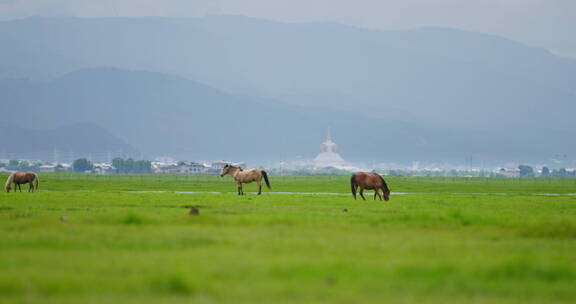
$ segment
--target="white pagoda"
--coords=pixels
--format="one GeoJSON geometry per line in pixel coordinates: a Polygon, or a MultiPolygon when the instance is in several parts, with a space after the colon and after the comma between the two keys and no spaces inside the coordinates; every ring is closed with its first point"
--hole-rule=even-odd
{"type": "Polygon", "coordinates": [[[336,152],[337,146],[332,140],[330,128],[328,128],[326,140],[321,144],[321,151],[314,160],[314,167],[339,167],[343,166],[345,162],[340,155],[336,152]]]}

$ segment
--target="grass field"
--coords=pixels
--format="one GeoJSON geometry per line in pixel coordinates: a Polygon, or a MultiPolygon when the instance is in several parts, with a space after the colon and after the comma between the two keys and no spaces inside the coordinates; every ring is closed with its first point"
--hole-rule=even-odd
{"type": "MultiPolygon", "coordinates": [[[[333,195],[268,193],[238,197],[230,177],[154,175],[106,176],[67,174],[42,174],[40,193],[0,193],[0,303],[100,303],[104,302],[149,303],[189,302],[206,303],[296,303],[463,303],[573,303],[576,298],[576,195],[576,179],[386,178],[393,193],[391,201],[385,203],[371,201],[354,201],[350,195],[333,195]],[[199,208],[199,216],[189,215],[190,207],[199,208]],[[218,193],[178,193],[182,191],[218,193]]],[[[349,193],[348,176],[298,177],[270,176],[273,192],[349,193]]],[[[255,185],[249,185],[244,191],[256,191],[255,185]]]]}

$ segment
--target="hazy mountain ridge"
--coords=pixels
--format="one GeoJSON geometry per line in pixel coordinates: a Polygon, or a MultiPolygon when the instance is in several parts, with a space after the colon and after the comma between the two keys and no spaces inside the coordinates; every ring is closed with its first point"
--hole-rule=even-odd
{"type": "Polygon", "coordinates": [[[529,47],[501,37],[441,28],[389,31],[370,30],[332,23],[285,23],[235,16],[213,16],[197,19],[155,18],[32,18],[0,22],[0,78],[21,78],[0,80],[0,106],[15,115],[4,115],[0,121],[18,122],[21,117],[30,118],[31,127],[42,129],[87,122],[102,126],[145,153],[173,154],[188,158],[225,158],[280,159],[297,155],[314,156],[327,126],[331,126],[345,158],[383,160],[461,160],[471,155],[480,155],[486,159],[541,160],[558,153],[564,154],[575,149],[569,139],[576,124],[572,117],[576,109],[576,61],[555,56],[542,48],[529,47]]]}
{"type": "MultiPolygon", "coordinates": [[[[114,132],[122,141],[127,142],[146,155],[171,155],[188,159],[241,159],[256,162],[266,160],[280,160],[299,155],[310,159],[317,153],[327,127],[331,126],[336,140],[344,157],[351,160],[406,161],[422,159],[441,161],[461,161],[471,154],[488,162],[501,159],[516,160],[532,160],[550,157],[550,145],[560,152],[573,148],[574,144],[563,140],[568,134],[534,130],[527,136],[517,129],[479,131],[420,123],[409,123],[388,119],[381,120],[320,107],[294,106],[259,98],[235,96],[181,77],[144,71],[129,71],[113,68],[93,68],[76,71],[48,82],[32,82],[28,80],[0,80],[0,108],[9,108],[14,105],[19,109],[19,115],[4,115],[1,120],[14,124],[26,118],[30,128],[47,129],[83,122],[99,125],[114,132]]],[[[84,131],[71,129],[74,135],[68,138],[92,140],[84,131]]]]}
{"type": "Polygon", "coordinates": [[[362,113],[385,119],[391,117],[418,122],[447,123],[456,126],[485,127],[486,117],[499,127],[531,126],[533,121],[560,128],[574,125],[570,113],[575,111],[576,61],[558,57],[543,49],[528,46],[497,36],[438,28],[391,31],[368,30],[334,23],[285,23],[235,16],[213,16],[197,19],[155,18],[118,18],[86,19],[66,17],[58,18],[33,18],[0,22],[0,41],[6,42],[0,50],[1,75],[22,76],[45,79],[81,68],[97,66],[110,66],[132,69],[156,71],[184,76],[230,92],[269,98],[302,105],[315,105],[362,113]]]}
{"type": "Polygon", "coordinates": [[[18,153],[22,155],[33,155],[37,157],[48,155],[54,150],[62,152],[72,152],[80,154],[78,155],[93,153],[119,152],[131,154],[136,152],[133,147],[115,136],[108,131],[94,124],[84,123],[67,124],[56,128],[48,128],[38,129],[30,128],[26,120],[23,120],[19,123],[8,123],[0,121],[0,142],[5,143],[0,151],[3,153],[18,153]]]}

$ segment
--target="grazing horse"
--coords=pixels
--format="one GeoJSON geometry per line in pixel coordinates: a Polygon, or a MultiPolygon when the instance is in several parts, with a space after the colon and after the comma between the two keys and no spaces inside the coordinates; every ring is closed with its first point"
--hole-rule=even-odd
{"type": "Polygon", "coordinates": [[[21,186],[23,184],[29,184],[29,188],[28,192],[32,192],[38,190],[39,182],[39,178],[37,174],[33,172],[13,172],[8,178],[5,185],[6,192],[10,192],[12,183],[14,186],[14,191],[16,192],[18,188],[22,193],[21,186]],[[35,188],[33,183],[35,182],[35,188]]]}
{"type": "Polygon", "coordinates": [[[379,191],[381,189],[385,201],[388,201],[390,196],[390,191],[385,181],[379,174],[375,173],[358,172],[352,175],[350,182],[351,182],[351,190],[355,200],[356,200],[356,191],[359,187],[359,193],[363,200],[365,200],[363,193],[364,189],[369,190],[375,190],[374,199],[375,200],[377,195],[382,201],[382,197],[379,191]]]}
{"type": "Polygon", "coordinates": [[[226,164],[222,169],[220,175],[222,177],[226,175],[231,175],[234,179],[237,185],[238,195],[244,195],[242,187],[242,183],[250,183],[255,181],[258,185],[258,195],[260,195],[262,188],[261,181],[263,177],[265,182],[268,189],[271,189],[267,174],[264,170],[256,169],[250,169],[244,170],[239,167],[226,164]]]}

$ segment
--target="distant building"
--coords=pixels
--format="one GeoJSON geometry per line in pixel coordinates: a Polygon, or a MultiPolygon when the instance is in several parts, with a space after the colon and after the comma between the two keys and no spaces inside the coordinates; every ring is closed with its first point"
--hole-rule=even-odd
{"type": "Polygon", "coordinates": [[[40,166],[39,167],[39,172],[56,172],[56,166],[58,165],[52,164],[45,164],[40,166]]]}
{"type": "Polygon", "coordinates": [[[183,170],[190,174],[201,174],[206,173],[208,167],[203,164],[195,162],[187,162],[183,164],[183,170]]]}
{"type": "Polygon", "coordinates": [[[313,162],[315,167],[321,168],[328,167],[342,167],[345,162],[341,156],[336,152],[338,146],[332,141],[330,128],[328,128],[326,140],[321,144],[321,151],[316,157],[313,162]]]}
{"type": "Polygon", "coordinates": [[[209,167],[203,164],[195,162],[180,162],[176,164],[163,164],[165,165],[157,164],[154,167],[154,173],[179,174],[204,174],[208,173],[209,167]]]}
{"type": "Polygon", "coordinates": [[[73,170],[72,164],[66,163],[59,163],[56,167],[56,172],[68,172],[73,170]]]}
{"type": "Polygon", "coordinates": [[[72,170],[72,166],[70,164],[62,163],[48,163],[43,165],[39,166],[39,172],[48,172],[46,173],[53,172],[67,172],[72,170]]]}
{"type": "Polygon", "coordinates": [[[207,171],[208,173],[213,174],[219,174],[222,168],[226,165],[231,165],[239,167],[243,169],[247,168],[246,167],[246,163],[242,162],[232,162],[224,160],[220,160],[222,161],[216,161],[212,163],[207,171]]]}
{"type": "Polygon", "coordinates": [[[516,178],[520,177],[520,170],[517,168],[501,168],[498,170],[498,174],[508,178],[516,178]]]}
{"type": "Polygon", "coordinates": [[[99,174],[111,174],[116,173],[116,169],[112,164],[104,163],[94,163],[93,166],[92,173],[99,174]]]}

